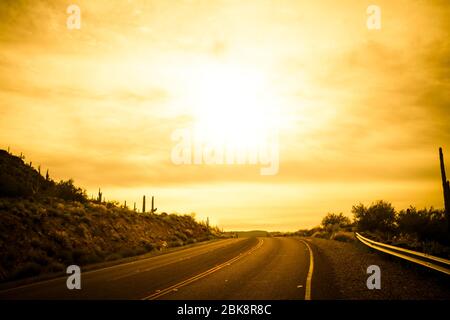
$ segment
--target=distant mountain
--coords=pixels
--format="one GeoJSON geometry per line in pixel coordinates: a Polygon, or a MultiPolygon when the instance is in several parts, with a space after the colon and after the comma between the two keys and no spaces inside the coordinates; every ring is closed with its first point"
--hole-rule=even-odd
{"type": "Polygon", "coordinates": [[[237,231],[231,232],[235,234],[236,234],[238,238],[257,237],[266,237],[270,236],[269,232],[261,230],[253,230],[251,231],[237,231]]]}

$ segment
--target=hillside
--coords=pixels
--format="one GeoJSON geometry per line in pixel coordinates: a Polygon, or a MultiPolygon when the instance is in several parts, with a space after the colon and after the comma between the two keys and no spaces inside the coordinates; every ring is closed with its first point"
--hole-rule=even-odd
{"type": "Polygon", "coordinates": [[[39,193],[42,194],[46,192],[54,186],[54,183],[47,178],[42,177],[40,173],[32,168],[31,165],[26,165],[21,157],[15,156],[10,154],[4,150],[0,150],[0,197],[27,197],[35,195],[39,193]]]}
{"type": "Polygon", "coordinates": [[[196,221],[189,215],[139,213],[114,204],[88,200],[83,190],[74,186],[72,180],[55,183],[49,177],[45,178],[37,171],[18,157],[11,155],[4,150],[0,151],[0,281],[13,280],[45,273],[63,271],[70,264],[84,265],[97,262],[113,260],[163,249],[215,238],[220,235],[216,230],[196,221]]]}

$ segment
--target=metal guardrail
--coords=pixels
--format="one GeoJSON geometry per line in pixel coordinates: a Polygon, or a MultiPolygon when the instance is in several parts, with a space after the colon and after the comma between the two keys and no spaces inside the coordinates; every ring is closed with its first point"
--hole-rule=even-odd
{"type": "Polygon", "coordinates": [[[450,260],[434,256],[419,252],[398,247],[374,241],[364,237],[358,233],[354,233],[356,234],[356,238],[364,244],[376,250],[381,251],[394,256],[413,262],[432,269],[439,271],[448,275],[450,275],[450,260]]]}

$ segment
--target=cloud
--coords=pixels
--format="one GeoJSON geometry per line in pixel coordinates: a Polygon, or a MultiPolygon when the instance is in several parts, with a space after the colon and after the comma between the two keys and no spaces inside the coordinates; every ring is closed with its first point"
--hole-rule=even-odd
{"type": "MultiPolygon", "coordinates": [[[[268,199],[254,199],[249,194],[275,185],[273,197],[283,197],[286,212],[303,212],[305,221],[312,221],[316,216],[308,214],[322,198],[319,191],[299,204],[295,192],[308,190],[308,185],[338,186],[344,183],[350,195],[362,198],[359,185],[366,183],[372,186],[365,196],[370,197],[394,189],[395,199],[406,202],[400,192],[412,187],[415,194],[424,193],[417,202],[438,205],[440,191],[429,185],[438,178],[436,154],[438,145],[450,151],[450,10],[445,1],[380,1],[383,23],[380,32],[367,31],[365,4],[354,0],[317,3],[288,0],[276,3],[269,1],[128,1],[121,2],[81,0],[82,30],[72,31],[66,29],[67,1],[14,1],[4,0],[0,12],[0,141],[48,167],[56,179],[73,178],[89,190],[101,187],[117,190],[118,197],[136,188],[177,189],[189,200],[189,191],[199,185],[195,200],[199,203],[211,185],[222,192],[249,191],[237,200],[243,225],[252,219],[244,212],[273,206],[268,199]],[[235,66],[237,70],[254,69],[267,78],[268,88],[284,120],[280,129],[280,173],[272,177],[260,177],[259,166],[175,166],[169,159],[174,142],[169,138],[174,130],[191,126],[195,120],[191,88],[201,91],[194,82],[198,67],[219,64],[235,66]]],[[[331,186],[328,192],[330,207],[334,200],[342,207],[351,207],[350,200],[341,196],[334,198],[331,186]]],[[[219,192],[201,209],[215,211],[223,200],[219,192]]],[[[265,220],[275,225],[276,217],[267,208],[265,220]]],[[[296,224],[293,213],[283,224],[296,224]]],[[[166,202],[181,203],[172,193],[166,202]]]]}

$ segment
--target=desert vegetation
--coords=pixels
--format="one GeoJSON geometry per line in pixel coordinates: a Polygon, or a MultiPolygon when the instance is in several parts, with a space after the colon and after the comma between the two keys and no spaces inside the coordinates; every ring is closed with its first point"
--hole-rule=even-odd
{"type": "Polygon", "coordinates": [[[297,233],[301,235],[343,241],[348,242],[355,241],[354,232],[359,232],[366,235],[374,240],[428,253],[446,257],[450,257],[450,236],[447,230],[447,226],[448,222],[444,210],[432,208],[417,209],[413,206],[399,211],[394,208],[391,203],[381,200],[366,206],[360,203],[352,207],[353,218],[351,219],[341,214],[329,213],[323,218],[320,226],[309,230],[302,230],[297,233]]]}
{"type": "Polygon", "coordinates": [[[175,247],[221,237],[221,231],[205,222],[197,222],[193,215],[182,215],[162,213],[156,214],[156,209],[145,213],[132,210],[115,202],[106,202],[100,198],[89,200],[84,190],[75,186],[72,180],[55,182],[50,177],[48,173],[41,175],[40,168],[34,169],[31,164],[26,164],[22,156],[18,157],[0,149],[0,282],[9,281],[42,274],[62,271],[70,264],[85,265],[100,262],[114,260],[172,247],[175,247]]]}

